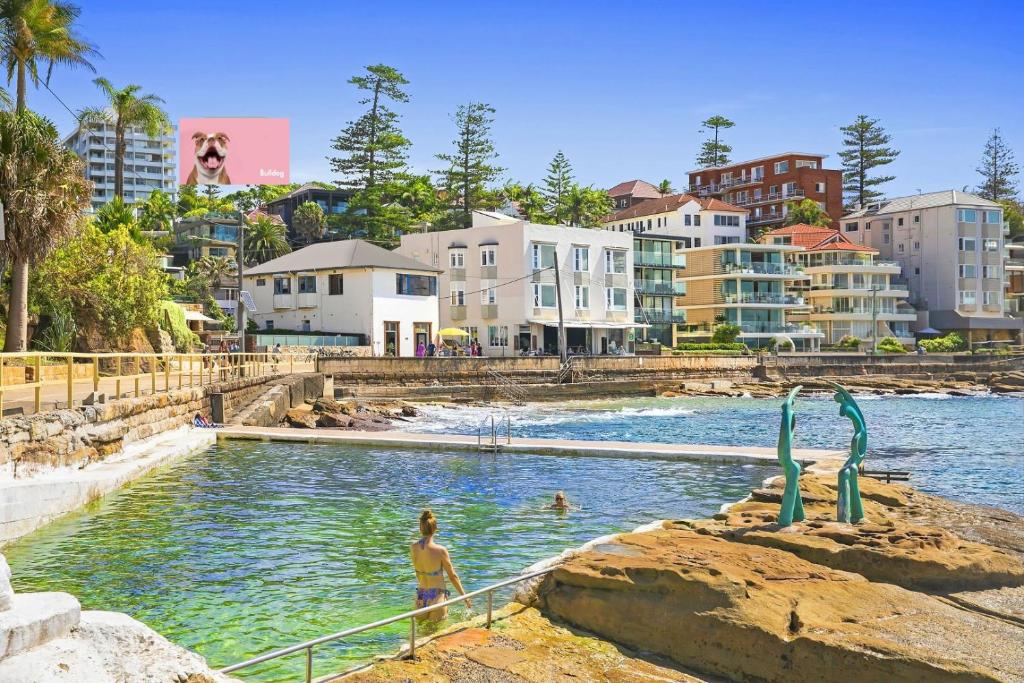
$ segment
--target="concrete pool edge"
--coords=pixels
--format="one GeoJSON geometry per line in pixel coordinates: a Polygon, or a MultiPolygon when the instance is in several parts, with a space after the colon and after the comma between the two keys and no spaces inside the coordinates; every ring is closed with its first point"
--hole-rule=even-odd
{"type": "MultiPolygon", "coordinates": [[[[772,466],[778,463],[774,448],[614,441],[548,439],[513,437],[509,443],[499,439],[500,451],[546,455],[579,455],[630,458],[685,460],[723,464],[752,464],[772,466]]],[[[440,434],[392,431],[380,432],[305,430],[294,428],[240,427],[232,426],[217,430],[217,441],[244,440],[399,447],[414,450],[459,450],[478,451],[478,438],[470,435],[440,434]]],[[[821,449],[794,449],[794,456],[805,465],[818,467],[845,459],[846,452],[821,449]]]]}

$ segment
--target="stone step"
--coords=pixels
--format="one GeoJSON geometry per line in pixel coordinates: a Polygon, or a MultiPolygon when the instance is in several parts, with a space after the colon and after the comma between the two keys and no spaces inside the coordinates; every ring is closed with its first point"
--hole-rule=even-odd
{"type": "Polygon", "coordinates": [[[77,599],[70,594],[59,592],[17,593],[13,599],[11,609],[0,611],[0,660],[39,646],[52,640],[66,636],[79,624],[81,608],[77,599]]]}

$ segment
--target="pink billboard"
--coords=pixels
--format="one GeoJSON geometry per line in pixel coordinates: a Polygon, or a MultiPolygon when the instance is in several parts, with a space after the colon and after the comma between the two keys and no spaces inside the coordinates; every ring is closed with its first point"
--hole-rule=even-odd
{"type": "Polygon", "coordinates": [[[179,182],[184,185],[197,185],[289,184],[289,125],[287,119],[260,118],[215,118],[182,118],[179,123],[179,182]]]}

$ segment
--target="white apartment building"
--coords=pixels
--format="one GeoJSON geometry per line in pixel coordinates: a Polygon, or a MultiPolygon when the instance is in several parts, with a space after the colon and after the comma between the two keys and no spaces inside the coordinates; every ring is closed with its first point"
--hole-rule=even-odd
{"type": "Polygon", "coordinates": [[[428,345],[438,332],[438,269],[360,240],[347,240],[315,244],[246,270],[244,274],[245,290],[252,294],[256,310],[251,316],[262,330],[359,335],[363,345],[370,346],[374,355],[415,356],[419,344],[428,345]]]}
{"type": "Polygon", "coordinates": [[[397,252],[442,270],[440,278],[442,326],[462,328],[479,341],[486,356],[516,355],[534,350],[553,355],[558,353],[558,297],[554,268],[559,268],[562,307],[567,347],[574,352],[607,353],[623,347],[629,349],[633,340],[634,314],[632,234],[570,227],[535,224],[498,213],[476,211],[471,228],[439,232],[403,235],[397,252]]]}
{"type": "Polygon", "coordinates": [[[631,233],[651,233],[677,238],[685,248],[695,248],[742,242],[746,241],[747,210],[712,198],[698,198],[688,194],[677,194],[654,199],[650,199],[618,211],[603,220],[602,227],[609,231],[631,233]]]}
{"type": "Polygon", "coordinates": [[[970,193],[948,190],[886,200],[870,204],[847,215],[841,221],[843,235],[850,240],[876,249],[882,259],[899,263],[909,284],[910,300],[919,311],[915,331],[930,327],[944,332],[957,331],[970,342],[1018,339],[1021,333],[1022,320],[1006,316],[1004,294],[1006,279],[1004,264],[1004,238],[1008,231],[1003,222],[1002,206],[970,193]]]}
{"type": "MultiPolygon", "coordinates": [[[[177,186],[176,153],[177,138],[173,129],[165,134],[157,137],[150,137],[143,130],[133,128],[127,132],[124,165],[124,201],[129,204],[146,201],[153,190],[160,189],[168,193],[175,193],[177,186]]],[[[114,198],[114,158],[115,140],[113,126],[101,123],[82,124],[65,139],[65,145],[84,160],[86,177],[94,183],[92,205],[93,212],[114,198]]]]}
{"type": "Polygon", "coordinates": [[[809,279],[795,280],[790,283],[791,292],[806,301],[810,309],[794,310],[789,319],[795,323],[809,323],[824,334],[824,344],[835,344],[845,337],[853,336],[863,341],[891,336],[908,345],[915,343],[910,327],[917,319],[917,311],[905,301],[909,295],[908,286],[901,276],[901,267],[897,262],[876,260],[877,250],[867,246],[853,243],[833,228],[797,224],[769,231],[760,237],[760,243],[803,247],[801,251],[787,252],[787,262],[799,267],[809,279]]]}

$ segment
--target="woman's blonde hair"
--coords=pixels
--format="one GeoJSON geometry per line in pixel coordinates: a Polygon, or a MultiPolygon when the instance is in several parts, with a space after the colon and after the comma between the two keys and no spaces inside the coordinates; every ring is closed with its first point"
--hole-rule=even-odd
{"type": "Polygon", "coordinates": [[[437,521],[434,515],[430,509],[425,509],[421,514],[419,520],[419,526],[421,534],[425,537],[435,534],[437,530],[437,521]]]}

